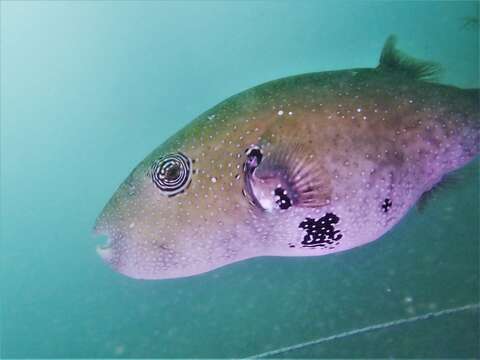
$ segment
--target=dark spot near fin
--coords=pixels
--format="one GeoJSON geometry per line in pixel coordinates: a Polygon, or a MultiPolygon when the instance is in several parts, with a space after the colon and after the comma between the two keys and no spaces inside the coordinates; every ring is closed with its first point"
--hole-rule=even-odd
{"type": "Polygon", "coordinates": [[[285,210],[291,207],[292,205],[291,199],[289,197],[286,190],[281,187],[277,187],[274,193],[276,198],[275,200],[280,209],[285,210]]]}
{"type": "Polygon", "coordinates": [[[299,224],[299,228],[305,230],[306,234],[301,242],[304,247],[317,247],[333,249],[335,245],[338,245],[339,241],[343,236],[340,230],[335,230],[335,225],[340,221],[339,217],[332,213],[326,213],[326,215],[317,220],[308,217],[299,224]]]}
{"type": "Polygon", "coordinates": [[[263,156],[261,149],[258,147],[254,146],[254,147],[249,148],[245,151],[246,153],[247,159],[245,163],[245,168],[250,170],[252,171],[257,167],[259,166],[262,160],[263,156]]]}
{"type": "Polygon", "coordinates": [[[440,66],[432,62],[418,60],[403,53],[396,48],[396,38],[394,35],[390,35],[387,39],[384,45],[377,68],[379,70],[398,73],[415,80],[436,81],[441,70],[440,66]]]}

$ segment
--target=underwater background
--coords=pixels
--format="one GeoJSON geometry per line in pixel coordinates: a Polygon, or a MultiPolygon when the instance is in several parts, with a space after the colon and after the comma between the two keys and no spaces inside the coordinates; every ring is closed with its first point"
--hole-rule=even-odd
{"type": "Polygon", "coordinates": [[[95,246],[106,241],[90,234],[95,219],[118,185],[145,155],[200,113],[233,94],[269,80],[300,73],[359,67],[375,67],[386,36],[396,33],[400,49],[413,56],[438,62],[444,70],[441,82],[467,88],[479,86],[478,2],[446,1],[315,1],[175,2],[1,1],[0,45],[1,121],[1,277],[0,358],[112,357],[245,357],[257,355],[291,358],[337,357],[479,357],[479,159],[459,172],[460,181],[438,193],[421,213],[414,208],[400,224],[379,240],[347,252],[318,257],[290,258],[265,257],[248,260],[194,277],[159,281],[135,281],[110,270],[95,253],[95,246]]]}

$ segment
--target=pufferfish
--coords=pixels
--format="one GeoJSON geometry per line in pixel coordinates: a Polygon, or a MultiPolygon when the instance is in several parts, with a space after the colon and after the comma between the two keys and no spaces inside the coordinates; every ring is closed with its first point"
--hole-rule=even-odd
{"type": "Polygon", "coordinates": [[[385,41],[378,67],[311,73],[283,78],[254,87],[229,98],[204,113],[157,148],[136,167],[119,187],[97,219],[94,232],[108,236],[107,245],[97,246],[97,252],[113,269],[130,277],[142,279],[164,279],[196,275],[245,259],[262,256],[320,256],[348,250],[376,240],[397,224],[422,196],[442,181],[446,174],[463,166],[477,156],[480,148],[479,90],[442,85],[435,82],[438,66],[411,58],[396,49],[395,38],[391,36],[385,41]]]}

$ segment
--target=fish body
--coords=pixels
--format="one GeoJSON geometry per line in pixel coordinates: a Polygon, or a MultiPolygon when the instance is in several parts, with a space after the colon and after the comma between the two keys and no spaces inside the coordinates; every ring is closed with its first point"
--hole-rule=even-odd
{"type": "Polygon", "coordinates": [[[436,70],[432,64],[417,62],[399,53],[394,46],[394,39],[389,37],[382,53],[379,66],[371,69],[354,69],[306,74],[275,80],[247,90],[226,100],[204,113],[157,148],[138,165],[115,193],[97,220],[95,232],[109,236],[108,245],[97,248],[100,256],[116,270],[133,278],[158,279],[195,275],[244,259],[260,256],[319,256],[347,250],[376,240],[393,227],[423,195],[440,182],[445,175],[471,161],[479,152],[480,125],[478,89],[467,90],[435,83],[430,79],[436,70]]]}

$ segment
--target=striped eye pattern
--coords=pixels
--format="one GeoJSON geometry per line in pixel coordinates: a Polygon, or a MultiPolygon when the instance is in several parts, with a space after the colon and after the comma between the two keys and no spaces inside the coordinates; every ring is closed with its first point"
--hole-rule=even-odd
{"type": "Polygon", "coordinates": [[[185,190],[188,186],[190,184],[192,172],[192,160],[180,152],[175,154],[169,154],[161,157],[154,162],[151,169],[151,176],[153,182],[161,192],[163,194],[169,196],[173,196],[185,190]]]}

